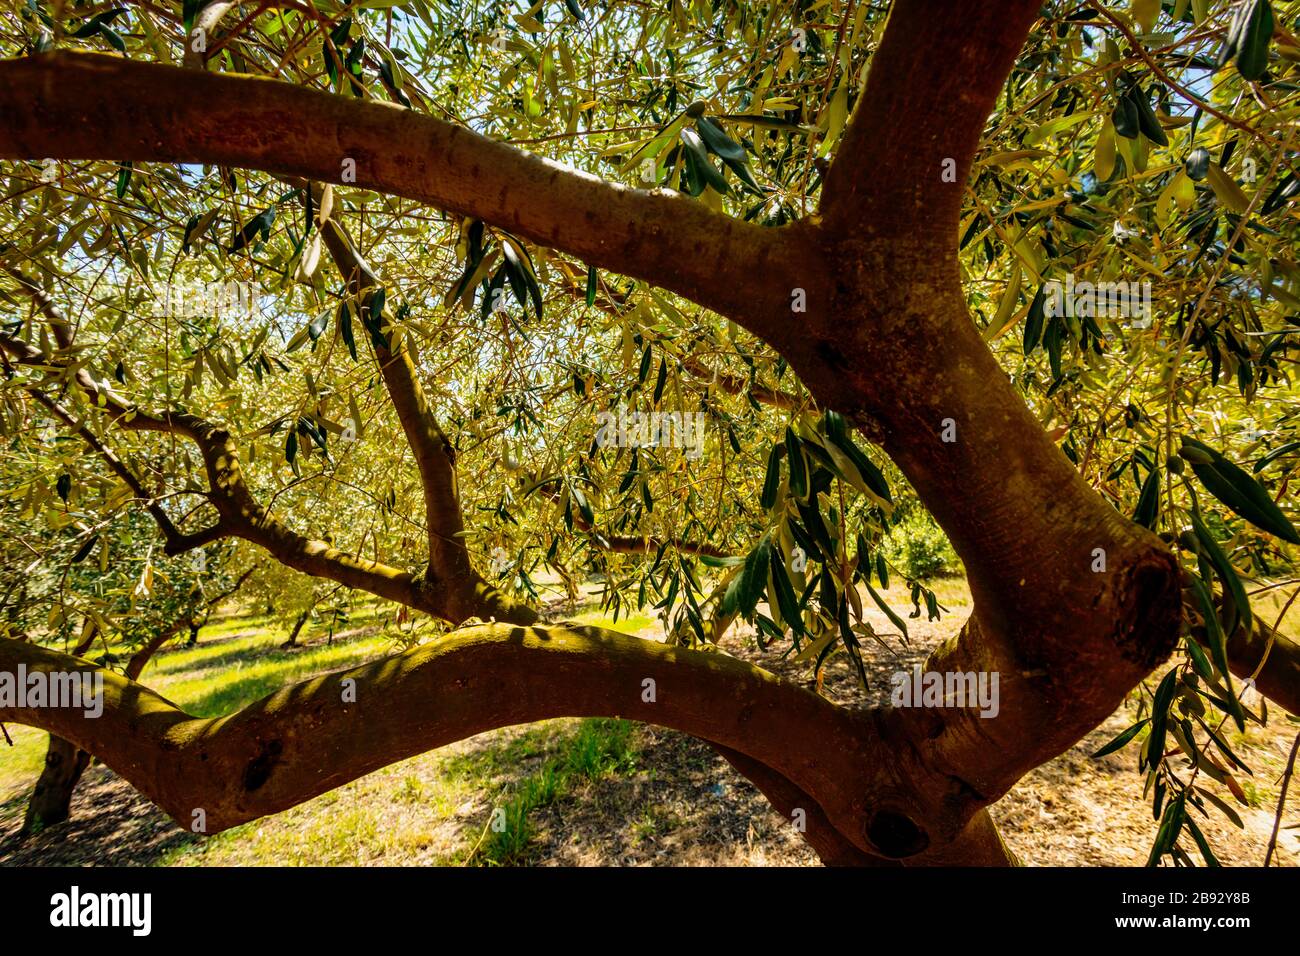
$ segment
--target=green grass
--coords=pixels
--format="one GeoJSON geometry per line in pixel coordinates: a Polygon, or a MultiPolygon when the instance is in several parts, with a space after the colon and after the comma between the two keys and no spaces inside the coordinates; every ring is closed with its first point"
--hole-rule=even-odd
{"type": "MultiPolygon", "coordinates": [[[[213,717],[226,715],[283,687],[323,673],[352,667],[396,650],[391,640],[379,636],[295,650],[281,650],[273,638],[269,645],[264,636],[256,652],[250,647],[242,648],[242,658],[235,648],[221,652],[219,664],[194,658],[189,651],[173,655],[181,660],[164,659],[153,678],[159,691],[196,717],[213,717]]],[[[252,638],[230,642],[234,644],[253,643],[252,638]]],[[[151,675],[145,674],[144,683],[149,684],[151,675]]]]}
{"type": "MultiPolygon", "coordinates": [[[[284,651],[278,647],[287,637],[287,629],[261,615],[223,618],[204,628],[195,647],[185,647],[180,639],[158,653],[146,668],[140,680],[196,717],[213,717],[227,715],[283,687],[328,671],[344,669],[400,650],[396,642],[381,634],[284,651]]],[[[30,789],[43,765],[47,738],[44,732],[22,726],[6,726],[14,746],[8,746],[0,736],[0,804],[14,799],[30,789]]],[[[355,612],[347,627],[363,626],[375,618],[373,608],[355,612]]],[[[129,648],[114,646],[109,649],[123,662],[129,655],[129,648]]]]}
{"type": "Polygon", "coordinates": [[[567,775],[593,780],[609,775],[626,775],[636,768],[636,754],[632,743],[633,725],[626,721],[611,719],[590,719],[583,722],[578,731],[566,745],[564,769],[567,775]]]}
{"type": "Polygon", "coordinates": [[[504,804],[493,809],[485,839],[471,855],[470,862],[501,866],[516,865],[528,862],[532,843],[536,834],[532,812],[550,805],[567,790],[584,782],[591,782],[610,775],[631,775],[637,768],[636,754],[632,742],[633,726],[625,721],[614,719],[589,719],[582,722],[576,732],[562,739],[557,749],[537,771],[518,784],[504,804]]]}
{"type": "Polygon", "coordinates": [[[595,626],[620,632],[634,634],[659,624],[659,619],[649,614],[640,612],[620,613],[617,622],[612,616],[600,610],[595,610],[575,616],[572,620],[581,624],[595,626]]]}
{"type": "Polygon", "coordinates": [[[4,803],[25,792],[33,785],[43,768],[48,736],[42,731],[30,727],[8,724],[4,726],[14,746],[9,746],[0,734],[0,803],[4,803]]]}

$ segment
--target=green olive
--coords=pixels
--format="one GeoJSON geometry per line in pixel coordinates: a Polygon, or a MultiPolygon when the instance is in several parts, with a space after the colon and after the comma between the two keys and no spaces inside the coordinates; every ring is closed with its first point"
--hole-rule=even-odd
{"type": "Polygon", "coordinates": [[[700,100],[692,103],[686,108],[686,115],[694,119],[702,117],[706,111],[707,105],[704,101],[700,100]]]}

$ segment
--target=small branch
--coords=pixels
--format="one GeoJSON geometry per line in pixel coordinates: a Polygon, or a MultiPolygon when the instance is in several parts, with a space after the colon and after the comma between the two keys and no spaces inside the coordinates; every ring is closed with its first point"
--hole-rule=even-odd
{"type": "MultiPolygon", "coordinates": [[[[446,595],[443,616],[456,625],[471,617],[529,624],[539,619],[535,610],[510,598],[488,582],[474,568],[465,544],[465,529],[460,500],[455,451],[434,416],[417,373],[418,356],[406,330],[393,327],[387,306],[381,316],[372,316],[369,296],[383,284],[378,276],[363,259],[343,225],[330,216],[318,222],[324,244],[345,281],[347,294],[354,297],[362,324],[378,323],[388,337],[387,343],[367,335],[386,388],[420,472],[428,538],[428,571],[425,582],[446,595]]],[[[311,192],[314,209],[323,209],[324,188],[300,181],[287,180],[311,192]]]]}
{"type": "MultiPolygon", "coordinates": [[[[145,412],[122,398],[104,383],[97,383],[85,369],[77,369],[70,377],[77,386],[108,415],[111,423],[127,430],[160,432],[180,435],[193,441],[203,458],[209,481],[208,498],[219,514],[218,526],[176,540],[173,546],[182,550],[225,536],[236,536],[263,547],[287,567],[363,590],[416,609],[442,616],[431,592],[423,589],[413,575],[385,565],[357,558],[324,542],[297,534],[259,505],[244,480],[237,446],[229,432],[197,416],[181,412],[145,412]]],[[[8,334],[0,331],[0,347],[18,363],[47,370],[73,371],[67,361],[45,357],[39,350],[8,334]]]]}
{"type": "Polygon", "coordinates": [[[682,367],[697,379],[711,384],[729,394],[738,396],[751,395],[758,403],[784,410],[795,410],[807,404],[792,393],[766,387],[755,382],[751,382],[743,376],[711,369],[703,362],[688,353],[682,356],[681,361],[682,367]]]}
{"type": "Polygon", "coordinates": [[[1268,867],[1276,847],[1286,799],[1289,786],[1293,773],[1297,757],[1297,753],[1300,749],[1300,734],[1297,735],[1291,749],[1286,769],[1284,773],[1273,827],[1266,853],[1264,866],[1268,867]]]}

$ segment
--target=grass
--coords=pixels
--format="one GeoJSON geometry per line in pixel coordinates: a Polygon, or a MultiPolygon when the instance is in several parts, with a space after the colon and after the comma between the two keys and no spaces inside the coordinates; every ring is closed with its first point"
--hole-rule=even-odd
{"type": "MultiPolygon", "coordinates": [[[[565,719],[497,730],[389,766],[285,812],[206,838],[177,830],[156,811],[140,804],[123,809],[124,791],[110,789],[100,812],[112,823],[106,840],[131,841],[137,833],[167,832],[171,836],[156,849],[143,849],[130,861],[156,865],[505,865],[556,861],[676,861],[714,852],[704,834],[724,833],[728,848],[738,832],[713,822],[716,809],[737,801],[730,789],[718,793],[716,758],[706,747],[668,745],[641,726],[617,719],[565,719]]],[[[154,658],[143,681],[193,714],[211,717],[229,713],[287,684],[391,654],[402,646],[374,608],[358,608],[330,646],[319,623],[301,635],[307,646],[285,651],[286,627],[261,615],[215,618],[193,649],[177,645],[154,658]]],[[[44,759],[46,734],[27,727],[8,726],[15,747],[0,746],[0,823],[12,829],[44,759]]],[[[1283,755],[1251,745],[1257,781],[1243,781],[1251,806],[1267,809],[1275,799],[1265,782],[1278,776],[1283,755]]],[[[656,619],[638,614],[617,620],[593,610],[577,621],[629,632],[658,628],[656,619]]],[[[940,599],[959,621],[969,600],[960,578],[930,581],[940,599]]],[[[892,580],[887,599],[904,617],[911,608],[906,589],[892,580]]],[[[1272,739],[1250,727],[1250,742],[1233,740],[1234,748],[1272,739]]],[[[98,844],[86,844],[86,859],[93,859],[98,844]]],[[[110,782],[112,776],[97,768],[90,773],[110,782]]],[[[925,631],[924,617],[913,627],[925,631]]]]}
{"type": "Polygon", "coordinates": [[[5,729],[14,746],[9,746],[0,739],[0,802],[4,802],[29,789],[37,778],[44,764],[47,736],[44,732],[30,727],[15,725],[5,725],[5,729]]]}
{"type": "Polygon", "coordinates": [[[535,832],[533,811],[549,806],[563,793],[584,782],[594,782],[606,776],[632,774],[637,768],[636,753],[632,744],[633,728],[629,722],[613,719],[589,719],[582,722],[576,732],[563,738],[554,752],[539,769],[516,786],[505,804],[492,809],[484,840],[471,852],[467,861],[489,865],[516,865],[528,862],[535,832]]]}
{"type": "MultiPolygon", "coordinates": [[[[208,838],[188,837],[153,861],[162,865],[353,864],[373,859],[408,859],[432,855],[430,862],[489,865],[527,859],[535,836],[535,811],[587,782],[613,774],[632,772],[636,765],[633,725],[617,720],[553,720],[503,734],[487,743],[423,755],[382,770],[286,812],[208,838]],[[481,832],[488,833],[475,852],[473,845],[481,832]],[[491,829],[492,817],[505,822],[491,829]]],[[[226,716],[289,684],[373,660],[402,649],[385,631],[374,608],[360,608],[352,613],[345,636],[323,643],[320,627],[301,636],[311,643],[294,649],[281,648],[288,628],[262,615],[237,615],[212,621],[193,648],[178,643],[157,655],[141,677],[143,682],[196,717],[226,716]]],[[[19,812],[43,762],[46,734],[28,727],[9,727],[14,747],[0,747],[0,803],[7,804],[6,815],[19,812]]],[[[598,613],[583,615],[582,622],[629,631],[655,623],[650,617],[612,620],[598,613]]],[[[124,649],[110,648],[121,658],[124,649]]]]}
{"type": "Polygon", "coordinates": [[[642,612],[621,613],[617,621],[610,615],[598,610],[577,615],[572,620],[576,623],[595,626],[624,633],[635,634],[660,623],[658,618],[642,612]]]}

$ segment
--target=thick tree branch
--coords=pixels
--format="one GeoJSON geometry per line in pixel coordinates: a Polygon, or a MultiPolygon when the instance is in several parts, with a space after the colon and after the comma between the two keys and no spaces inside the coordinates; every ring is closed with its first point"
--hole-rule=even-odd
{"type": "Polygon", "coordinates": [[[726,747],[714,744],[714,748],[734,769],[753,783],[773,807],[793,826],[802,826],[801,835],[814,850],[823,864],[829,866],[902,866],[896,861],[887,860],[865,853],[846,839],[833,827],[816,801],[780,774],[750,757],[726,747]]]}
{"type": "MultiPolygon", "coordinates": [[[[1256,691],[1300,717],[1300,645],[1262,622],[1257,621],[1249,633],[1239,626],[1227,642],[1228,666],[1234,675],[1243,680],[1254,677],[1256,691]]],[[[1202,636],[1193,630],[1197,637],[1202,636]]]]}
{"type": "Polygon", "coordinates": [[[700,202],[669,190],[642,191],[611,183],[437,119],[385,103],[360,101],[267,79],[190,70],[94,54],[58,52],[0,62],[0,159],[60,158],[216,163],[339,184],[347,160],[355,164],[355,185],[422,201],[455,213],[481,218],[533,241],[571,253],[596,266],[654,282],[726,314],[748,316],[754,332],[787,335],[791,282],[771,278],[791,276],[797,260],[803,260],[805,276],[815,272],[816,255],[787,240],[786,230],[764,228],[712,212],[700,202]]]}
{"type": "Polygon", "coordinates": [[[937,241],[947,249],[955,242],[958,214],[971,163],[988,115],[1042,5],[1040,0],[894,0],[881,44],[871,61],[867,78],[824,185],[821,214],[827,230],[857,230],[937,241]]]}
{"type": "Polygon", "coordinates": [[[792,355],[789,361],[819,401],[859,420],[865,414],[879,422],[879,440],[949,537],[967,569],[976,608],[959,637],[931,657],[928,671],[1000,674],[1001,710],[989,719],[972,709],[901,709],[888,715],[887,724],[912,744],[918,763],[953,804],[987,807],[1030,769],[1061,753],[1115,710],[1129,690],[1175,647],[1181,610],[1176,560],[1153,535],[1134,525],[1099,498],[1045,433],[974,328],[956,257],[958,215],[966,178],[986,120],[1040,6],[1030,0],[990,4],[959,0],[897,0],[859,102],[827,180],[819,231],[838,276],[826,302],[810,302],[810,355],[792,355]]]}
{"type": "Polygon", "coordinates": [[[196,809],[204,810],[209,833],[288,808],[393,762],[493,728],[561,716],[621,716],[680,730],[735,750],[771,768],[806,793],[815,793],[827,819],[861,849],[869,848],[858,821],[880,791],[906,792],[906,783],[889,776],[888,753],[873,736],[870,722],[748,664],[721,654],[688,651],[594,628],[545,628],[498,625],[462,629],[427,647],[287,688],[229,717],[194,719],[151,691],[85,661],[25,642],[0,639],[0,670],[102,672],[105,712],[95,720],[72,708],[0,707],[0,720],[40,727],[91,751],[177,820],[189,825],[196,809]],[[718,710],[718,699],[735,700],[739,706],[718,710]]]}
{"type": "MultiPolygon", "coordinates": [[[[867,715],[851,737],[858,752],[881,750],[870,772],[844,765],[839,744],[816,749],[817,768],[790,765],[798,736],[770,749],[752,707],[673,714],[618,709],[743,751],[817,799],[834,827],[861,850],[943,861],[959,846],[978,846],[992,859],[999,841],[982,810],[1033,766],[1060,753],[1114,710],[1126,694],[1175,645],[1180,608],[1176,562],[1153,536],[1118,515],[1089,489],[1021,401],[972,325],[954,251],[960,195],[982,127],[1038,4],[899,0],[827,185],[822,224],[766,231],[721,218],[678,196],[621,189],[412,113],[243,78],[195,75],[97,57],[59,55],[0,64],[0,106],[15,118],[0,134],[0,156],[220,162],[337,181],[340,158],[356,158],[358,184],[474,215],[608,269],[648,279],[725,314],[779,348],[822,406],[879,422],[879,439],[950,537],[968,569],[977,609],[960,638],[932,658],[934,671],[998,672],[1004,681],[1000,715],[982,720],[974,710],[905,709],[867,715]],[[792,288],[807,291],[808,315],[791,317],[792,288]],[[956,182],[943,182],[943,159],[956,162],[956,182]],[[1106,571],[1092,569],[1100,550],[1106,571]]],[[[584,692],[567,685],[556,703],[556,655],[519,655],[510,669],[491,670],[494,682],[568,712],[599,713],[584,692]],[[546,688],[532,687],[537,672],[551,679],[546,688]]],[[[238,755],[224,769],[273,767],[286,748],[303,748],[302,737],[270,727],[257,709],[211,731],[240,727],[254,742],[226,743],[238,755]]],[[[356,739],[336,733],[338,766],[366,765],[356,739]]],[[[632,658],[591,646],[590,665],[616,674],[632,658]]],[[[698,690],[710,700],[731,699],[715,674],[698,690]]],[[[320,775],[314,764],[313,794],[352,777],[320,775]]],[[[541,707],[508,712],[514,720],[553,716],[541,707]]],[[[398,706],[390,730],[399,735],[413,720],[398,706]]],[[[822,729],[795,720],[789,728],[814,740],[822,729]]],[[[526,648],[558,649],[520,630],[526,648]]],[[[328,719],[308,691],[316,730],[328,719]]],[[[500,716],[500,704],[483,698],[474,707],[500,716]]],[[[180,714],[160,732],[190,725],[180,714]]],[[[755,688],[735,700],[767,700],[755,688]]],[[[183,753],[191,737],[166,740],[183,753]]],[[[172,772],[158,755],[156,774],[172,772]]]]}
{"type": "Polygon", "coordinates": [[[371,297],[384,284],[360,256],[345,228],[333,217],[320,224],[323,241],[345,282],[345,294],[355,299],[359,316],[363,323],[375,323],[385,330],[387,343],[368,336],[381,375],[420,472],[429,538],[430,563],[436,569],[443,565],[446,549],[456,547],[457,537],[464,529],[459,507],[453,450],[433,415],[416,372],[417,358],[414,347],[405,331],[395,327],[391,310],[386,305],[381,316],[372,315],[371,297]]]}

